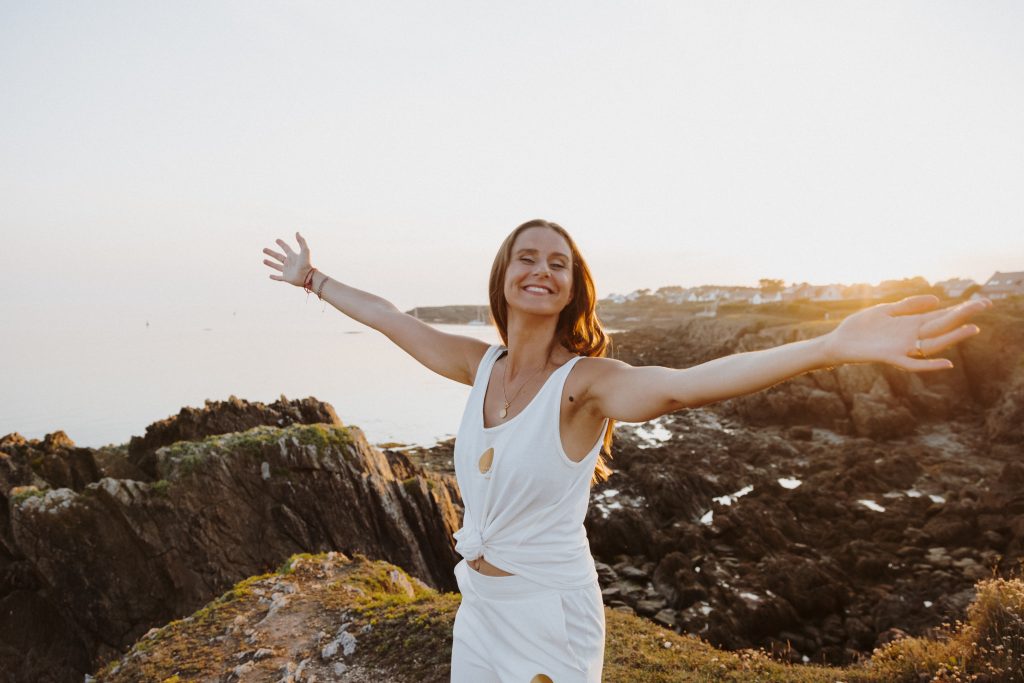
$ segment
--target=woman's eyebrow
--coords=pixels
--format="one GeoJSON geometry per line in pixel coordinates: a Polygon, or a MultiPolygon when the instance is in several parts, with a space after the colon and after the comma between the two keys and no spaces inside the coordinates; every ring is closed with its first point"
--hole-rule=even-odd
{"type": "MultiPolygon", "coordinates": [[[[520,248],[515,254],[517,256],[524,253],[537,253],[539,250],[532,248],[520,248]]],[[[568,256],[566,254],[559,252],[553,252],[552,256],[561,257],[568,260],[568,256]]]]}

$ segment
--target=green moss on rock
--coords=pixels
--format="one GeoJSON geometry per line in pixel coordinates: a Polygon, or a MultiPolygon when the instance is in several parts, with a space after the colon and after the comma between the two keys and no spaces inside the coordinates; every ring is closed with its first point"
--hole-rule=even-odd
{"type": "Polygon", "coordinates": [[[44,497],[49,489],[41,489],[33,485],[19,486],[13,487],[10,491],[10,495],[12,502],[16,505],[31,497],[44,497]]]}
{"type": "MultiPolygon", "coordinates": [[[[176,469],[179,476],[188,476],[204,465],[207,461],[219,455],[234,454],[248,455],[256,459],[265,459],[269,448],[276,453],[280,447],[280,443],[283,438],[287,447],[296,444],[303,446],[313,445],[319,452],[335,449],[343,452],[354,443],[348,429],[343,426],[326,424],[294,424],[284,428],[265,425],[260,425],[244,431],[208,436],[198,441],[178,441],[164,447],[164,457],[171,468],[176,469]]],[[[279,468],[276,474],[283,474],[279,468]]]]}

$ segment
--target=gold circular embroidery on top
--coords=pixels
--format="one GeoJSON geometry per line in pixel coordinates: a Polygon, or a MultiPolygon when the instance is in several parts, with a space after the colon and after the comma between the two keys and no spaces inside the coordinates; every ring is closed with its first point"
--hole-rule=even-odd
{"type": "Polygon", "coordinates": [[[553,680],[548,675],[544,674],[537,674],[532,678],[530,683],[553,683],[553,680]]]}
{"type": "Polygon", "coordinates": [[[481,473],[486,473],[490,470],[493,460],[494,451],[493,447],[487,449],[481,456],[478,462],[479,469],[481,473]]]}

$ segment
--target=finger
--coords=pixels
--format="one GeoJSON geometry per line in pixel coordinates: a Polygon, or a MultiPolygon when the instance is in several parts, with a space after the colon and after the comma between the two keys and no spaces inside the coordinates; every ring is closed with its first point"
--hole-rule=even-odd
{"type": "Polygon", "coordinates": [[[267,265],[280,271],[283,271],[283,267],[280,265],[267,260],[262,261],[267,265]]]}
{"type": "Polygon", "coordinates": [[[970,301],[937,312],[939,315],[926,321],[919,329],[919,337],[934,337],[955,327],[962,324],[971,317],[988,308],[988,305],[980,301],[970,301]]]}
{"type": "Polygon", "coordinates": [[[300,246],[300,250],[306,250],[307,246],[306,242],[299,232],[296,232],[296,238],[300,246]]]}
{"type": "Polygon", "coordinates": [[[295,256],[294,252],[286,242],[280,239],[275,240],[284,250],[289,256],[295,256]]]}
{"type": "Polygon", "coordinates": [[[921,345],[923,352],[927,355],[935,355],[951,345],[958,343],[979,333],[981,329],[976,325],[971,324],[969,325],[963,325],[953,330],[932,338],[926,340],[922,339],[921,345]]]}
{"type": "Polygon", "coordinates": [[[285,256],[266,247],[263,251],[267,254],[272,256],[278,259],[282,262],[286,260],[285,256]]]}
{"type": "Polygon", "coordinates": [[[282,277],[271,274],[269,277],[273,280],[282,281],[283,279],[282,277]]]}
{"type": "Polygon", "coordinates": [[[945,316],[950,312],[956,310],[964,304],[960,303],[958,304],[950,305],[940,309],[931,312],[920,314],[920,318],[923,324],[945,316]]]}
{"type": "Polygon", "coordinates": [[[953,364],[950,360],[943,358],[932,358],[920,359],[914,358],[902,357],[889,363],[905,370],[913,372],[925,372],[949,369],[954,368],[953,364]]]}
{"type": "Polygon", "coordinates": [[[938,305],[939,301],[938,296],[928,294],[907,297],[897,302],[886,304],[882,304],[891,315],[903,315],[927,312],[933,309],[938,305]]]}

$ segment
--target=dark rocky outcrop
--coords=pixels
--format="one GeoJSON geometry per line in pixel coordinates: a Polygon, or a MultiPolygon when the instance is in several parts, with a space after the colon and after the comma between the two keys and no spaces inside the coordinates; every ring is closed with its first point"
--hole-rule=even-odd
{"type": "MultiPolygon", "coordinates": [[[[640,426],[619,425],[613,447],[612,477],[594,490],[587,526],[608,602],[728,648],[760,646],[793,659],[847,663],[863,657],[896,629],[918,636],[963,616],[978,578],[1014,571],[1024,554],[1024,445],[1021,435],[1024,318],[1019,310],[996,310],[978,317],[983,333],[948,351],[957,368],[936,373],[909,373],[890,366],[859,364],[811,372],[762,392],[675,414],[640,426]]],[[[734,319],[692,318],[676,325],[634,329],[616,335],[616,356],[633,364],[687,367],[727,354],[773,346],[826,333],[836,322],[775,323],[747,316],[734,319]]]]}
{"type": "Polygon", "coordinates": [[[97,451],[77,447],[60,431],[39,442],[11,434],[0,439],[0,582],[0,667],[12,680],[77,681],[98,662],[116,655],[150,628],[187,614],[242,578],[267,571],[295,552],[340,550],[390,560],[437,589],[455,589],[452,568],[457,560],[450,538],[461,517],[461,505],[447,476],[426,471],[397,451],[383,453],[369,445],[358,427],[307,422],[335,415],[330,406],[309,400],[270,406],[233,400],[186,411],[147,430],[147,436],[126,448],[97,451]]]}
{"type": "Polygon", "coordinates": [[[157,478],[155,454],[158,448],[181,441],[196,441],[210,435],[242,432],[256,426],[266,425],[284,427],[294,424],[342,424],[331,405],[311,398],[290,401],[283,396],[279,400],[267,405],[260,402],[243,401],[233,395],[223,402],[206,401],[204,408],[183,407],[177,415],[155,422],[147,427],[143,437],[133,436],[128,443],[128,460],[151,478],[157,478]]]}
{"type": "Polygon", "coordinates": [[[878,635],[895,626],[914,635],[928,634],[943,622],[961,617],[972,596],[972,584],[992,572],[1011,573],[1024,555],[1024,485],[1024,466],[1014,445],[986,445],[982,426],[949,422],[910,438],[881,443],[817,428],[745,427],[700,409],[677,413],[656,421],[664,441],[651,437],[650,427],[623,426],[616,432],[612,477],[594,489],[587,525],[592,551],[598,560],[607,605],[632,609],[678,631],[695,633],[725,648],[763,647],[793,658],[842,664],[858,660],[879,644],[878,635]]]}

